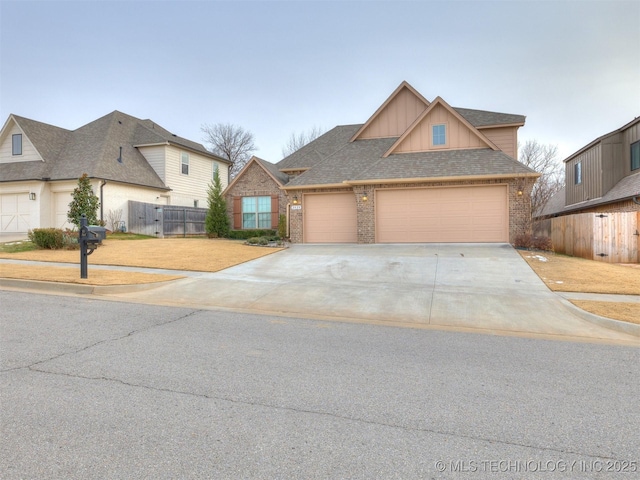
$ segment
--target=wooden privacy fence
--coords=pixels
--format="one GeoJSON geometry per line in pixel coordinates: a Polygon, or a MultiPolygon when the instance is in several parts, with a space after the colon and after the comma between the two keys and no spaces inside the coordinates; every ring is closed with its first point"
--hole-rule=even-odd
{"type": "Polygon", "coordinates": [[[537,222],[534,228],[535,235],[542,236],[549,236],[552,240],[554,252],[584,258],[612,263],[640,263],[639,253],[640,249],[640,212],[615,212],[613,213],[586,213],[557,217],[537,222]]]}
{"type": "Polygon", "coordinates": [[[205,219],[208,209],[201,208],[185,207],[169,205],[158,205],[133,201],[129,201],[128,232],[160,237],[169,236],[196,236],[205,235],[205,219]]]}

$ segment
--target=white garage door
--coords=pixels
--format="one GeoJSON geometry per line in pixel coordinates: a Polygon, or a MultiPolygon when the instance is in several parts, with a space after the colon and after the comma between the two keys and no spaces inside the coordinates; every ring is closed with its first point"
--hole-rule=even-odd
{"type": "Polygon", "coordinates": [[[30,202],[28,193],[20,193],[18,194],[4,194],[0,195],[0,231],[8,233],[24,233],[31,229],[30,202]]]}
{"type": "Polygon", "coordinates": [[[508,212],[507,187],[503,185],[495,186],[488,186],[375,190],[376,224],[376,241],[380,243],[427,243],[508,242],[508,212]]]}
{"type": "Polygon", "coordinates": [[[74,226],[66,220],[69,209],[69,204],[72,200],[71,192],[56,192],[53,196],[53,209],[54,227],[62,229],[71,228],[74,226]]]}
{"type": "Polygon", "coordinates": [[[357,212],[355,196],[353,192],[346,193],[314,194],[306,194],[303,198],[303,238],[305,243],[357,243],[357,212]]]}

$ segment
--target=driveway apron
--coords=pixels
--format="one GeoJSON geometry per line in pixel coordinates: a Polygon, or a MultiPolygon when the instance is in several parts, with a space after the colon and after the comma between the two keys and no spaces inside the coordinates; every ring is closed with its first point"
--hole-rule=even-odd
{"type": "Polygon", "coordinates": [[[288,249],[220,272],[187,278],[156,289],[117,296],[130,297],[147,302],[198,307],[217,307],[310,317],[376,321],[394,324],[424,325],[552,335],[629,340],[628,335],[610,330],[583,320],[565,299],[551,292],[514,249],[508,244],[468,244],[350,245],[295,245],[288,249]]]}

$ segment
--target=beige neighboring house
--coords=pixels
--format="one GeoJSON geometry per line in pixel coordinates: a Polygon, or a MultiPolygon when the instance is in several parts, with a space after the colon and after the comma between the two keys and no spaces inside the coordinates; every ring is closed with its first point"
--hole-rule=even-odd
{"type": "Polygon", "coordinates": [[[566,186],[551,198],[543,210],[537,214],[536,218],[541,219],[579,213],[624,212],[640,211],[640,116],[621,127],[596,139],[564,160],[565,170],[566,186]]]}
{"type": "Polygon", "coordinates": [[[258,159],[246,165],[225,192],[233,228],[265,228],[276,213],[287,213],[290,238],[294,243],[354,243],[513,242],[517,235],[530,232],[530,191],[539,175],[517,161],[517,130],[525,124],[525,116],[453,107],[440,97],[429,101],[406,82],[402,82],[364,124],[337,126],[274,165],[258,159]]]}
{"type": "Polygon", "coordinates": [[[218,169],[223,187],[227,185],[230,162],[207,151],[201,144],[176,136],[149,119],[143,120],[116,111],[72,131],[11,114],[0,132],[0,233],[24,233],[31,229],[49,227],[65,228],[70,226],[67,221],[68,206],[72,199],[71,194],[83,172],[90,177],[93,190],[100,200],[99,218],[106,220],[110,212],[122,211],[122,220],[128,222],[128,200],[160,205],[172,205],[207,208],[207,189],[212,180],[214,171],[218,169]]]}

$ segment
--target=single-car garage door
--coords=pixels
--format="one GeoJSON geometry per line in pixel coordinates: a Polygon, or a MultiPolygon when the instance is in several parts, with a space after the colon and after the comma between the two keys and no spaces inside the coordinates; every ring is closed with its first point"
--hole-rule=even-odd
{"type": "Polygon", "coordinates": [[[17,194],[4,194],[0,195],[0,231],[6,233],[20,233],[27,232],[31,227],[29,193],[19,193],[17,194]]]}
{"type": "Polygon", "coordinates": [[[357,213],[355,196],[353,192],[346,193],[306,194],[303,198],[303,238],[305,243],[357,243],[357,213]]]}
{"type": "Polygon", "coordinates": [[[504,184],[488,186],[400,189],[391,189],[375,190],[376,226],[376,241],[380,243],[407,243],[508,242],[508,211],[507,188],[504,184]]]}

